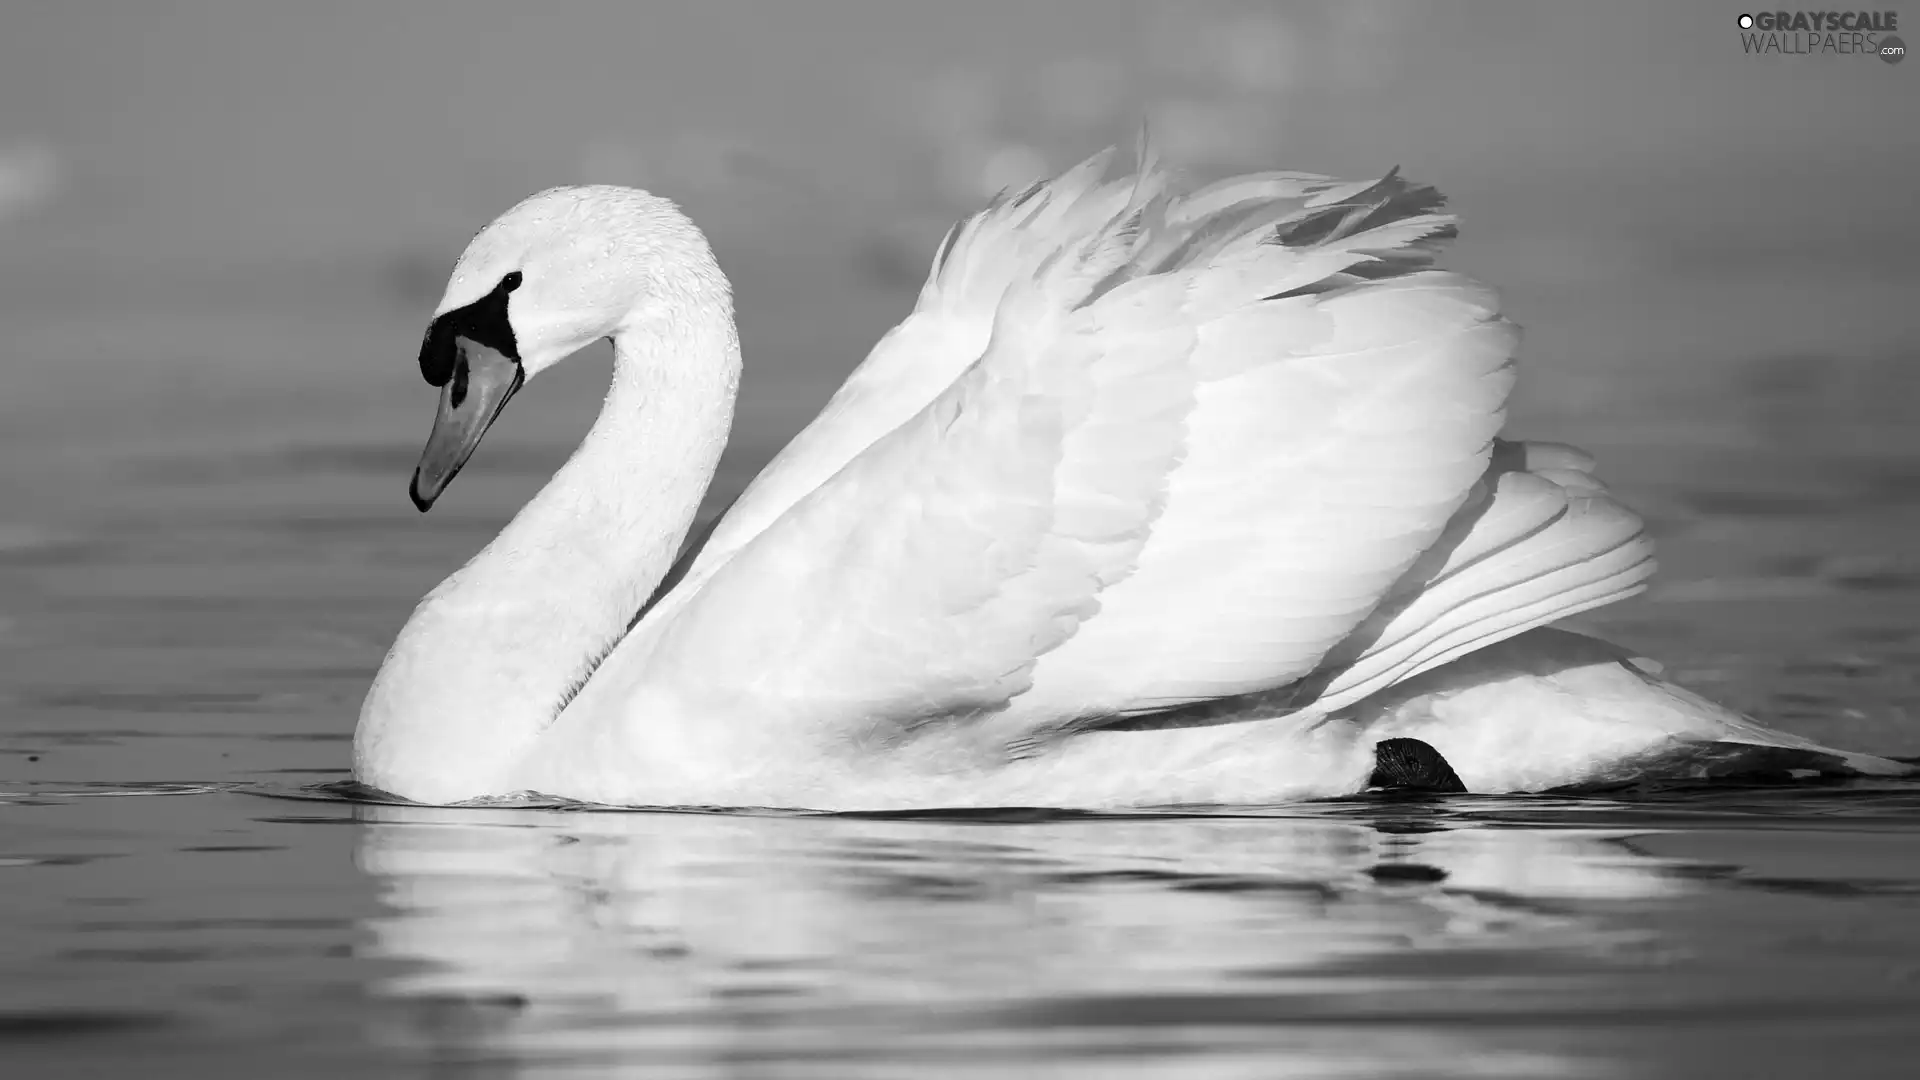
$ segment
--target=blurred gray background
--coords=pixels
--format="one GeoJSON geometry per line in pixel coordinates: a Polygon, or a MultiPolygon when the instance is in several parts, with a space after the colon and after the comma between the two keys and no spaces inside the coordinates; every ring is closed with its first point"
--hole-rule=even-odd
{"type": "Polygon", "coordinates": [[[1912,799],[1684,804],[1665,817],[1344,809],[1317,821],[1019,824],[986,840],[971,823],[581,814],[538,828],[226,797],[92,798],[345,780],[358,703],[409,608],[498,529],[584,433],[607,382],[604,345],[523,392],[429,516],[405,492],[436,403],[414,360],[447,272],[471,234],[531,190],[579,181],[635,183],[678,200],[699,220],[736,285],[747,371],[734,444],[715,489],[722,500],[803,422],[911,302],[941,231],[988,196],[1150,128],[1170,159],[1200,178],[1264,167],[1375,177],[1394,165],[1450,194],[1463,224],[1450,264],[1498,285],[1527,333],[1512,432],[1585,444],[1658,537],[1664,571],[1646,597],[1589,614],[1586,625],[1666,663],[1673,679],[1771,724],[1847,749],[1920,756],[1920,356],[1916,356],[1920,60],[1743,54],[1737,5],[1029,0],[512,3],[25,0],[0,9],[0,801],[0,1056],[21,1076],[518,1074],[517,1059],[471,1056],[501,1032],[529,1066],[594,1068],[611,1047],[711,1056],[713,1075],[772,1075],[785,1045],[811,1076],[890,1069],[862,1039],[987,1069],[1120,1069],[1116,1046],[1175,1046],[1179,1075],[1377,1074],[1445,1071],[1504,1076],[1678,1073],[1862,1075],[1913,1056],[1912,799]],[[452,1053],[447,1070],[379,1048],[406,1027],[452,1053]]]}
{"type": "MultiPolygon", "coordinates": [[[[1450,194],[1464,224],[1453,264],[1499,285],[1527,335],[1517,428],[1622,448],[1796,446],[1877,456],[1903,437],[1914,394],[1911,336],[1920,218],[1911,201],[1920,144],[1912,118],[1920,67],[1861,58],[1744,56],[1731,4],[1543,4],[979,2],[274,4],[201,1],[18,5],[0,23],[0,401],[11,498],[84,498],[70,471],[109,440],[152,451],[207,438],[364,440],[397,448],[424,436],[432,400],[411,359],[447,269],[471,232],[532,189],[578,181],[634,183],[679,200],[708,231],[738,291],[748,371],[733,471],[749,467],[798,427],[886,327],[903,315],[943,227],[993,191],[1133,136],[1141,121],[1197,177],[1260,166],[1372,175],[1394,165],[1450,194]],[[31,464],[62,454],[61,490],[40,490],[31,464]]],[[[492,439],[555,462],[594,408],[605,371],[577,363],[525,396],[492,439]]],[[[397,471],[389,510],[406,512],[397,471]]]]}

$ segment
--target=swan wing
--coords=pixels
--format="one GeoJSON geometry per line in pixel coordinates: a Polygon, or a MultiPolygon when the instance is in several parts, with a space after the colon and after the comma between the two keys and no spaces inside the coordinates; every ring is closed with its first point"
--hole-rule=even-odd
{"type": "Polygon", "coordinates": [[[1332,711],[1453,659],[1538,626],[1640,593],[1656,569],[1653,544],[1640,517],[1613,499],[1592,473],[1593,459],[1575,448],[1556,443],[1497,442],[1492,466],[1444,534],[1351,636],[1326,658],[1315,704],[1317,711],[1332,711]]]}
{"type": "Polygon", "coordinates": [[[696,548],[689,550],[669,585],[688,594],[809,492],[820,486],[861,452],[924,408],[983,353],[992,331],[995,312],[1009,285],[1065,234],[1084,233],[1124,208],[1131,194],[1132,179],[1107,177],[1114,151],[1106,150],[1053,179],[1018,193],[1003,193],[986,208],[956,224],[942,240],[913,312],[883,337],[816,416],[760,472],[696,548]]]}
{"type": "Polygon", "coordinates": [[[1640,593],[1655,570],[1652,543],[1639,516],[1613,500],[1592,473],[1593,458],[1564,444],[1496,440],[1490,466],[1442,533],[1344,640],[1328,652],[1313,674],[1285,686],[1136,717],[1121,715],[1097,718],[1083,726],[1154,727],[1236,722],[1282,715],[1326,715],[1352,705],[1460,657],[1557,620],[1640,593]]]}
{"type": "Polygon", "coordinates": [[[658,632],[649,670],[714,708],[762,708],[791,720],[905,722],[943,716],[997,717],[1014,733],[1077,717],[1155,709],[1274,687],[1306,676],[1365,620],[1445,530],[1485,473],[1509,388],[1515,335],[1488,290],[1464,278],[1425,269],[1433,240],[1452,232],[1433,192],[1396,178],[1350,185],[1272,174],[1206,193],[1215,203],[1195,208],[1165,194],[1163,176],[1150,168],[1128,183],[1126,201],[1109,215],[1062,215],[998,301],[987,345],[956,380],[748,539],[658,632]]]}
{"type": "MultiPolygon", "coordinates": [[[[1011,285],[1069,236],[1084,235],[1119,214],[1133,196],[1140,179],[1134,176],[1108,177],[1115,153],[1110,147],[1052,179],[997,197],[984,209],[955,224],[941,241],[913,312],[877,343],[813,420],[774,457],[717,520],[691,543],[654,600],[685,599],[755,536],[868,447],[926,406],[986,350],[999,304],[1011,285]]],[[[1166,260],[1184,243],[1187,262],[1196,261],[1262,225],[1313,214],[1325,217],[1340,195],[1370,188],[1311,173],[1263,172],[1221,180],[1170,203],[1155,234],[1153,258],[1166,260]]],[[[1421,224],[1434,239],[1451,234],[1447,218],[1421,224]]],[[[1428,188],[1411,188],[1422,207],[1439,203],[1428,188]]],[[[1378,250],[1373,257],[1383,265],[1400,253],[1378,250]]],[[[1408,246],[1417,256],[1423,245],[1408,246]]]]}

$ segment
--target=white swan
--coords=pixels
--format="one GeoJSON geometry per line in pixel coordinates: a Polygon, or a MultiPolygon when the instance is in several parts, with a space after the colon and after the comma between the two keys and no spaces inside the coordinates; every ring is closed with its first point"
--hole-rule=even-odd
{"type": "Polygon", "coordinates": [[[1181,194],[1153,164],[1112,180],[1107,153],[961,222],[942,243],[918,303],[696,548],[674,565],[727,436],[740,365],[729,287],[700,232],[664,198],[617,187],[556,188],[528,198],[479,233],[459,260],[420,354],[422,372],[443,394],[412,492],[426,510],[524,380],[603,336],[616,347],[612,384],[599,418],[572,458],[491,544],[422,600],[365,699],[354,746],[360,781],[413,800],[442,803],[527,792],[605,803],[875,808],[931,805],[1252,802],[1355,792],[1368,784],[1382,738],[1416,736],[1444,753],[1471,790],[1529,790],[1630,772],[1651,759],[1727,743],[1777,747],[1838,771],[1903,772],[1904,766],[1770,732],[1636,669],[1625,652],[1544,624],[1640,591],[1654,564],[1639,518],[1607,497],[1577,449],[1499,441],[1517,334],[1486,287],[1428,265],[1453,226],[1434,190],[1397,178],[1348,183],[1300,173],[1257,173],[1181,194]]]}

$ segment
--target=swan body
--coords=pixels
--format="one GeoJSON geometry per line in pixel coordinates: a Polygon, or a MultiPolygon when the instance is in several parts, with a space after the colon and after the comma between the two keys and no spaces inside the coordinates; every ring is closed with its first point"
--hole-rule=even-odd
{"type": "Polygon", "coordinates": [[[1900,772],[1896,763],[1828,750],[1762,727],[1649,676],[1627,653],[1547,624],[1640,591],[1653,568],[1651,541],[1572,447],[1500,439],[1518,335],[1486,287],[1431,265],[1454,226],[1436,193],[1395,176],[1355,184],[1299,173],[1259,173],[1180,193],[1153,163],[1115,180],[1102,154],[1052,181],[998,200],[948,233],[917,304],[705,537],[676,560],[724,445],[741,364],[728,286],[700,232],[666,200],[622,187],[557,188],[531,197],[482,230],[459,260],[420,355],[442,401],[412,492],[424,511],[523,381],[596,339],[613,338],[614,377],[601,415],[568,463],[486,548],[423,599],[392,648],[364,703],[354,745],[360,781],[416,801],[444,803],[529,792],[615,805],[779,805],[831,809],[1010,804],[1091,806],[1275,800],[1352,793],[1367,785],[1377,740],[1413,736],[1440,750],[1472,790],[1532,790],[1625,774],[1693,747],[1768,746],[1839,771],[1900,772]]]}

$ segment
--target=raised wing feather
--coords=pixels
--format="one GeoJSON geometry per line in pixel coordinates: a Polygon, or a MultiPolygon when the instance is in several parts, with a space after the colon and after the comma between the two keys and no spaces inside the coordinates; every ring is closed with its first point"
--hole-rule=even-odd
{"type": "Polygon", "coordinates": [[[1324,676],[1314,704],[1318,711],[1331,711],[1466,653],[1540,625],[1639,593],[1654,570],[1653,546],[1639,517],[1613,500],[1591,472],[1592,459],[1576,449],[1555,444],[1501,442],[1487,475],[1438,543],[1404,577],[1363,625],[1322,663],[1324,676]]]}
{"type": "Polygon", "coordinates": [[[987,351],[946,390],[739,546],[660,628],[649,671],[720,707],[773,709],[796,720],[913,722],[937,716],[992,714],[1012,734],[1094,713],[1138,711],[1279,685],[1312,672],[1436,541],[1484,471],[1509,384],[1514,335],[1483,288],[1451,275],[1417,271],[1430,238],[1451,230],[1429,191],[1392,178],[1362,186],[1293,178],[1255,183],[1200,210],[1160,196],[1153,176],[1107,191],[1106,217],[1078,216],[1084,197],[1058,216],[999,302],[987,351]]]}
{"type": "Polygon", "coordinates": [[[999,305],[1009,286],[1058,246],[1063,235],[1086,235],[1125,207],[1135,186],[1134,178],[1106,179],[1113,152],[1103,151],[1056,178],[1017,194],[1005,193],[985,209],[955,225],[942,241],[914,311],[876,345],[820,412],[756,477],[670,582],[682,600],[759,533],[874,442],[909,419],[953,383],[985,351],[999,305]]]}
{"type": "MultiPolygon", "coordinates": [[[[1165,184],[1158,175],[1107,177],[1114,154],[1109,148],[1053,179],[1016,193],[1004,193],[983,210],[956,224],[942,240],[914,311],[877,344],[812,422],[771,461],[669,575],[656,601],[683,602],[721,565],[783,513],[874,442],[923,408],[985,350],[1000,303],[1008,288],[1069,237],[1087,235],[1117,215],[1147,182],[1165,184]]],[[[1229,241],[1268,238],[1287,226],[1296,246],[1325,241],[1333,261],[1348,265],[1348,272],[1309,280],[1307,288],[1354,281],[1352,274],[1422,266],[1440,241],[1453,235],[1452,219],[1435,213],[1442,201],[1432,189],[1389,177],[1357,184],[1309,173],[1265,172],[1225,179],[1169,202],[1138,262],[1162,267],[1205,261],[1229,241]],[[1391,219],[1404,238],[1376,231],[1364,245],[1351,238],[1364,216],[1339,235],[1329,228],[1363,206],[1375,224],[1391,219]],[[1353,263],[1350,252],[1365,251],[1366,259],[1353,263]]]]}
{"type": "Polygon", "coordinates": [[[1169,479],[1169,504],[1132,576],[1104,596],[1101,616],[1070,644],[1041,662],[1031,694],[1015,708],[1048,716],[1124,714],[1251,692],[1304,677],[1360,623],[1439,536],[1483,472],[1510,383],[1514,328],[1497,319],[1489,293],[1451,274],[1420,273],[1395,281],[1256,306],[1210,328],[1198,358],[1203,370],[1227,373],[1202,385],[1182,466],[1169,479]]]}
{"type": "Polygon", "coordinates": [[[1653,546],[1637,516],[1611,499],[1591,472],[1595,462],[1583,452],[1562,444],[1497,440],[1489,468],[1438,539],[1391,588],[1372,612],[1304,678],[1275,688],[1152,713],[1096,717],[1076,726],[1178,726],[1249,721],[1284,715],[1330,714],[1458,657],[1531,629],[1639,593],[1654,570],[1653,546]]]}

